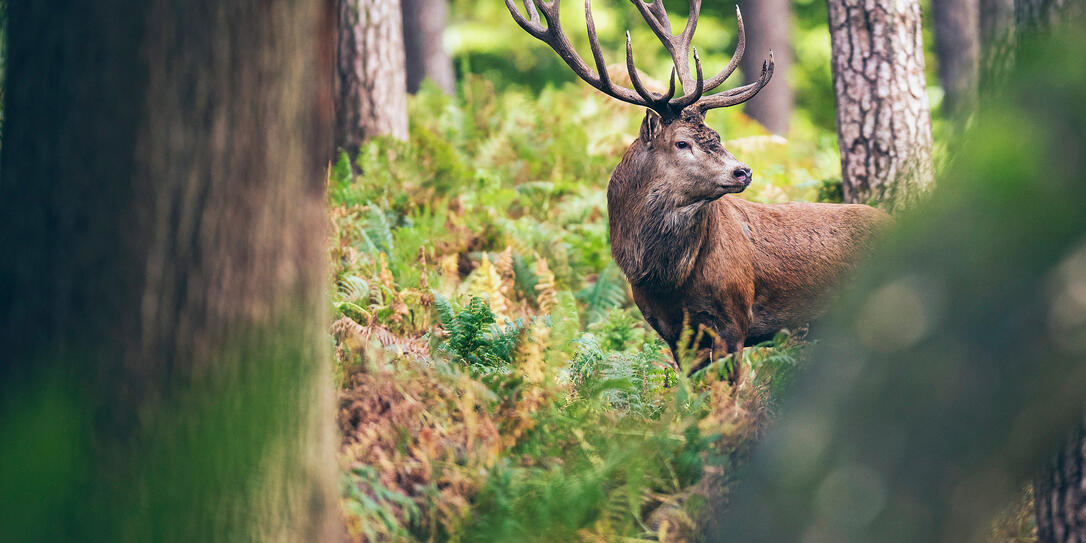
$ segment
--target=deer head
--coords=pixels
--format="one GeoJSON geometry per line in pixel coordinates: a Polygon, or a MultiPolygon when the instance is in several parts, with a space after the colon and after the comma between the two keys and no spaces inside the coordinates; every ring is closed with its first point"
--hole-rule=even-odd
{"type": "Polygon", "coordinates": [[[737,68],[745,51],[746,39],[741,12],[737,6],[738,47],[726,67],[706,81],[697,50],[691,46],[701,8],[701,0],[689,0],[689,20],[680,34],[674,34],[662,0],[630,0],[673,59],[669,90],[662,95],[645,87],[634,63],[630,33],[626,33],[626,67],[633,89],[618,85],[609,77],[593,20],[590,0],[584,3],[589,41],[596,69],[590,68],[574,49],[562,29],[559,14],[560,0],[524,0],[527,17],[508,0],[506,5],[516,22],[529,34],[549,45],[581,79],[600,91],[619,100],[647,108],[640,133],[613,174],[608,190],[613,255],[631,282],[679,283],[690,273],[704,233],[702,209],[725,194],[741,192],[752,182],[752,171],[725,149],[718,134],[703,123],[706,111],[740,104],[754,97],[771,79],[773,72],[773,54],[764,62],[760,76],[756,82],[712,95],[705,94],[720,86],[737,68]],[[676,98],[676,78],[684,92],[676,98]],[[692,72],[689,60],[692,49],[694,64],[692,72]]]}

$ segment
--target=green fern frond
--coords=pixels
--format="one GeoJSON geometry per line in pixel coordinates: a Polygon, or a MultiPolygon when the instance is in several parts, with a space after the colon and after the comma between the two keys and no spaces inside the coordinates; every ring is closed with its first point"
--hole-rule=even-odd
{"type": "Polygon", "coordinates": [[[585,314],[589,324],[597,322],[605,317],[609,310],[622,306],[628,302],[625,279],[618,267],[611,261],[598,275],[594,283],[577,293],[577,298],[586,305],[585,314]]]}

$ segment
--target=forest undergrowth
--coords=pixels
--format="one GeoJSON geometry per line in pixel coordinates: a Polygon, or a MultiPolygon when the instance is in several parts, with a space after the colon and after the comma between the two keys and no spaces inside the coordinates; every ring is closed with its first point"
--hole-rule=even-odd
{"type": "MultiPolygon", "coordinates": [[[[692,376],[673,369],[671,354],[634,307],[626,280],[609,256],[605,183],[636,131],[642,113],[572,84],[533,96],[513,90],[497,92],[486,79],[468,76],[457,99],[428,88],[410,102],[410,142],[373,139],[352,159],[343,154],[330,173],[334,324],[341,443],[342,505],[352,539],[363,541],[684,541],[697,532],[701,504],[725,490],[746,450],[756,440],[801,357],[804,341],[787,334],[743,353],[751,376],[737,388],[725,382],[724,360],[692,376]]],[[[757,182],[742,197],[765,202],[816,199],[838,172],[832,133],[815,133],[794,142],[770,135],[739,112],[723,111],[709,118],[732,152],[755,168],[757,182]]]]}

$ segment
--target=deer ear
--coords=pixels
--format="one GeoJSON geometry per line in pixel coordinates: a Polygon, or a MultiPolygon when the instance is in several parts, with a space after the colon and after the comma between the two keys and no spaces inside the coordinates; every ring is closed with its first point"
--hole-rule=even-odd
{"type": "Polygon", "coordinates": [[[640,129],[640,140],[646,144],[650,144],[655,137],[660,133],[662,126],[662,120],[659,114],[652,110],[646,110],[646,115],[640,129]]]}

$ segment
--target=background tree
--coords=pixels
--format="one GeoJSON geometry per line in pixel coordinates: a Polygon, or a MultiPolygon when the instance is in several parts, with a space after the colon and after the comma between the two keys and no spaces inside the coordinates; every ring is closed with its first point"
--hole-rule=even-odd
{"type": "Polygon", "coordinates": [[[1035,480],[1034,485],[1038,539],[1041,543],[1057,543],[1086,541],[1086,420],[1082,425],[1074,431],[1062,450],[1054,456],[1052,460],[1035,480]]]}
{"type": "Polygon", "coordinates": [[[216,0],[105,2],[11,2],[6,113],[0,192],[0,336],[4,351],[0,380],[0,502],[5,511],[1,529],[7,541],[331,541],[338,532],[327,323],[324,173],[331,144],[331,46],[334,29],[330,3],[314,2],[216,0]]]}
{"type": "MultiPolygon", "coordinates": [[[[1086,45],[1081,23],[1073,30],[1019,50],[1019,62],[999,101],[982,110],[955,164],[923,206],[905,214],[824,325],[822,343],[812,353],[774,428],[759,446],[720,536],[743,541],[981,541],[989,534],[992,516],[1021,494],[1021,488],[1070,429],[1082,427],[1082,392],[1086,387],[1086,300],[1081,294],[1086,282],[1086,219],[1079,204],[1086,196],[1082,161],[1067,151],[1086,145],[1086,75],[1079,54],[1086,45]],[[1043,96],[1039,99],[1036,81],[1047,81],[1043,96]]],[[[1060,489],[1081,483],[1081,473],[1062,471],[1060,489]]],[[[1058,502],[1061,515],[1074,512],[1065,493],[1058,502]]],[[[1082,541],[1081,534],[1063,535],[1057,541],[1082,541]]],[[[1039,501],[1052,493],[1040,490],[1039,501]]]]}
{"type": "Polygon", "coordinates": [[[353,156],[365,139],[378,135],[386,135],[407,140],[406,88],[404,34],[399,0],[338,0],[338,37],[335,88],[335,108],[336,112],[335,145],[353,156]]]}
{"type": "Polygon", "coordinates": [[[979,20],[981,49],[981,57],[979,74],[981,95],[986,95],[988,90],[999,87],[999,75],[1006,72],[1013,60],[1013,38],[1015,26],[1015,0],[979,0],[979,20]]]}
{"type": "Polygon", "coordinates": [[[939,77],[945,93],[943,107],[948,116],[959,118],[969,113],[973,106],[977,93],[980,50],[979,6],[977,0],[932,0],[932,6],[939,77]]]}
{"type": "Polygon", "coordinates": [[[1072,2],[1066,0],[1014,0],[1016,25],[1020,28],[1027,29],[1039,27],[1046,27],[1058,21],[1065,7],[1072,2]]]}
{"type": "MultiPolygon", "coordinates": [[[[1086,453],[1086,427],[1078,427],[1070,436],[1063,447],[1034,478],[1035,516],[1039,541],[1043,543],[1057,543],[1086,541],[1086,453]]],[[[1051,30],[1064,18],[1074,18],[1077,14],[1069,9],[1071,3],[1064,0],[1015,0],[1015,18],[1014,25],[1018,40],[1028,40],[1038,30],[1051,30]]],[[[1004,45],[1008,49],[1014,46],[1004,45]]]]}
{"type": "Polygon", "coordinates": [[[842,178],[845,201],[866,202],[873,200],[910,201],[932,184],[930,111],[925,89],[920,6],[915,0],[886,3],[875,3],[858,0],[827,0],[833,57],[832,61],[839,145],[842,158],[842,178]]]}
{"type": "Polygon", "coordinates": [[[761,90],[758,95],[743,106],[745,113],[761,123],[772,132],[779,134],[787,134],[793,111],[793,94],[790,75],[793,60],[791,34],[792,29],[790,0],[745,0],[741,5],[747,36],[747,54],[743,57],[741,69],[748,84],[754,82],[760,74],[762,63],[770,50],[774,51],[776,66],[772,83],[761,90]]]}
{"type": "Polygon", "coordinates": [[[423,80],[429,78],[440,88],[448,94],[455,93],[455,75],[451,60],[444,48],[442,39],[446,26],[448,11],[448,0],[402,0],[402,8],[404,43],[406,59],[407,92],[412,93],[417,92],[423,80]]]}

